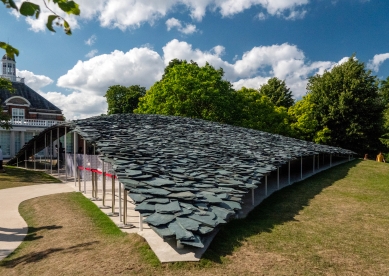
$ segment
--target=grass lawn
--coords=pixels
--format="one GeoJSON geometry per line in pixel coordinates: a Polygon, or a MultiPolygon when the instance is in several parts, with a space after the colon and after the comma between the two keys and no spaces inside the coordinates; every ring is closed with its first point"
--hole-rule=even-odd
{"type": "Polygon", "coordinates": [[[222,228],[201,261],[197,263],[182,263],[160,264],[144,240],[136,234],[122,234],[111,221],[100,212],[95,205],[78,193],[72,193],[46,196],[29,200],[21,204],[20,211],[30,227],[28,237],[14,253],[0,263],[0,275],[112,275],[116,274],[129,275],[339,275],[389,275],[389,164],[356,160],[323,172],[311,178],[279,191],[268,198],[245,219],[235,220],[222,228]]]}
{"type": "Polygon", "coordinates": [[[8,188],[24,186],[40,184],[45,183],[61,183],[61,181],[43,172],[39,171],[26,170],[21,168],[18,168],[10,166],[4,166],[6,173],[0,173],[0,190],[8,188]]]}

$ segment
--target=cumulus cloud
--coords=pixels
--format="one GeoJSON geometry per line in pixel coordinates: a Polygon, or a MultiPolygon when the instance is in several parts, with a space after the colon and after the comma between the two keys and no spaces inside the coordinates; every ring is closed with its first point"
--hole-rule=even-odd
{"type": "Polygon", "coordinates": [[[180,32],[184,34],[191,34],[195,32],[197,32],[196,26],[192,24],[185,24],[185,27],[178,19],[174,18],[170,18],[165,22],[168,31],[173,30],[171,29],[175,28],[180,32]]]}
{"type": "MultiPolygon", "coordinates": [[[[188,12],[190,17],[194,20],[201,21],[208,11],[219,12],[222,17],[229,17],[242,12],[255,6],[264,9],[268,15],[282,17],[288,19],[297,19],[302,18],[305,14],[303,7],[309,3],[309,0],[216,0],[167,0],[163,1],[157,0],[130,0],[126,1],[118,0],[77,0],[82,10],[80,16],[69,16],[61,10],[52,2],[48,3],[52,10],[65,18],[73,29],[79,28],[78,20],[85,20],[85,21],[98,19],[102,27],[114,28],[118,28],[122,30],[138,28],[145,23],[152,25],[158,20],[162,19],[173,13],[181,11],[188,12]]],[[[28,16],[26,20],[33,31],[45,31],[47,16],[51,13],[44,6],[43,1],[36,1],[41,7],[41,14],[38,20],[28,16]]],[[[194,32],[196,25],[189,24],[181,28],[188,33],[194,32]]],[[[20,0],[15,2],[20,5],[22,1],[20,0]]]]}
{"type": "Polygon", "coordinates": [[[221,45],[217,45],[207,50],[198,49],[186,42],[175,39],[164,45],[162,56],[154,50],[147,47],[133,48],[126,52],[116,50],[111,53],[96,56],[86,61],[80,61],[64,75],[58,79],[57,86],[70,89],[71,93],[67,95],[57,92],[41,93],[48,99],[64,111],[65,116],[70,119],[87,117],[106,113],[107,105],[104,95],[109,86],[118,84],[127,86],[137,84],[148,88],[161,78],[165,67],[172,59],[192,60],[203,66],[207,62],[216,68],[223,68],[225,74],[224,78],[232,83],[235,89],[239,89],[244,86],[250,88],[258,88],[270,78],[275,77],[284,80],[293,92],[295,98],[301,97],[306,91],[307,77],[316,74],[323,74],[325,70],[330,70],[338,63],[330,61],[310,61],[305,57],[304,52],[295,45],[286,43],[279,45],[262,46],[254,47],[248,51],[236,56],[232,62],[223,58],[226,49],[221,45]]]}
{"type": "Polygon", "coordinates": [[[382,63],[388,59],[389,59],[389,53],[385,53],[381,54],[378,54],[373,57],[373,59],[368,62],[367,67],[372,70],[376,72],[378,72],[380,67],[382,63]]]}
{"type": "Polygon", "coordinates": [[[46,76],[42,75],[36,75],[32,72],[25,70],[20,70],[16,69],[16,74],[18,77],[25,78],[25,83],[34,90],[38,91],[42,88],[54,82],[53,81],[53,80],[46,76]]]}
{"type": "Polygon", "coordinates": [[[129,85],[138,84],[142,86],[149,87],[162,76],[164,67],[163,61],[157,52],[146,48],[134,48],[125,53],[116,49],[113,53],[96,56],[86,61],[78,61],[76,65],[65,74],[58,79],[57,86],[95,94],[100,96],[104,95],[109,86],[119,84],[127,86],[129,85]]]}
{"type": "Polygon", "coordinates": [[[95,35],[93,35],[85,41],[85,44],[89,46],[91,46],[96,42],[97,38],[97,36],[95,35]]]}
{"type": "Polygon", "coordinates": [[[94,49],[92,50],[85,55],[85,57],[90,58],[91,58],[97,55],[98,51],[97,49],[94,49]]]}

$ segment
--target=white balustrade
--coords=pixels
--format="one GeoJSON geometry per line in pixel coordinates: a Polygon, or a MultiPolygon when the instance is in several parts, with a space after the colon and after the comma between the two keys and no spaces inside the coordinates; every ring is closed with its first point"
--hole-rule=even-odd
{"type": "Polygon", "coordinates": [[[11,119],[10,122],[12,125],[17,126],[36,126],[49,127],[63,121],[52,120],[48,120],[30,119],[11,119]]]}

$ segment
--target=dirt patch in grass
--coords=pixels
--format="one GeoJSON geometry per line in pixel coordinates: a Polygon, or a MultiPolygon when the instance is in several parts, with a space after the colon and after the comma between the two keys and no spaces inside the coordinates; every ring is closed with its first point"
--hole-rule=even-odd
{"type": "Polygon", "coordinates": [[[77,193],[46,196],[22,203],[21,210],[30,227],[28,238],[14,254],[0,263],[0,275],[99,275],[226,275],[389,275],[389,245],[387,235],[389,227],[389,165],[368,161],[364,162],[354,161],[332,169],[275,193],[254,210],[246,219],[232,221],[221,230],[200,262],[196,263],[180,263],[160,264],[144,240],[135,234],[129,235],[118,232],[116,226],[101,222],[104,218],[92,219],[98,215],[92,211],[88,201],[77,193]]]}
{"type": "Polygon", "coordinates": [[[10,166],[5,166],[5,173],[0,173],[0,189],[3,189],[16,187],[33,185],[45,183],[61,183],[61,181],[41,171],[35,171],[12,167],[10,166]]]}

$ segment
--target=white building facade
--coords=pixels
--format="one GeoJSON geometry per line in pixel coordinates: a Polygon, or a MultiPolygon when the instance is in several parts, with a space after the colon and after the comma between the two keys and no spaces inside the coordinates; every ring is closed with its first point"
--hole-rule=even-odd
{"type": "Polygon", "coordinates": [[[20,78],[16,76],[16,64],[15,60],[4,55],[2,59],[2,74],[0,77],[8,79],[12,82],[13,88],[16,90],[12,94],[8,90],[0,89],[0,103],[4,113],[8,114],[11,118],[12,129],[8,130],[0,128],[0,142],[3,152],[4,158],[12,158],[21,148],[26,143],[35,135],[36,135],[46,128],[64,120],[64,117],[61,110],[40,95],[24,83],[24,78],[20,78]]]}

